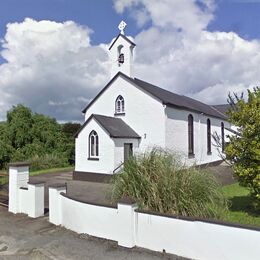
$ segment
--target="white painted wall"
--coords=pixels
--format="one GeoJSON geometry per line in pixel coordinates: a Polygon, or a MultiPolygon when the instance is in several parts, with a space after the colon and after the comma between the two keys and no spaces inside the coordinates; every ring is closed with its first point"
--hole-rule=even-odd
{"type": "Polygon", "coordinates": [[[49,221],[54,224],[57,225],[63,224],[62,223],[62,215],[61,202],[61,198],[60,193],[64,192],[65,194],[67,189],[66,185],[63,186],[55,187],[49,187],[49,221]]]}
{"type": "Polygon", "coordinates": [[[30,184],[29,182],[28,187],[28,189],[24,189],[20,188],[19,191],[19,209],[17,213],[22,213],[26,214],[30,217],[32,218],[36,218],[44,215],[44,183],[34,184],[30,184]]]}
{"type": "Polygon", "coordinates": [[[134,46],[127,41],[122,37],[120,36],[109,51],[109,53],[111,64],[111,78],[115,75],[120,71],[130,77],[132,76],[133,71],[133,50],[134,46]],[[119,46],[123,46],[121,54],[122,52],[124,55],[124,63],[119,65],[118,60],[118,48],[119,46]]]}
{"type": "Polygon", "coordinates": [[[115,101],[119,94],[125,98],[125,115],[120,117],[135,131],[142,137],[139,148],[141,152],[154,145],[164,147],[165,145],[165,118],[164,107],[160,101],[136,87],[120,76],[112,83],[112,84],[92,105],[86,112],[85,116],[85,120],[87,120],[91,114],[99,114],[114,117],[115,109],[115,101]]]}
{"type": "Polygon", "coordinates": [[[29,179],[29,166],[10,166],[9,169],[9,211],[13,213],[21,213],[28,214],[29,217],[36,218],[44,215],[44,183],[38,183],[36,184],[28,183],[29,179]]]}
{"type": "Polygon", "coordinates": [[[28,215],[30,210],[29,209],[29,205],[27,204],[29,201],[30,200],[29,195],[28,189],[24,189],[20,188],[19,191],[19,208],[17,212],[26,214],[28,215]]]}
{"type": "Polygon", "coordinates": [[[136,211],[136,205],[132,203],[118,203],[117,208],[108,207],[103,205],[94,205],[90,203],[80,202],[56,192],[54,196],[50,196],[50,204],[54,200],[60,202],[60,206],[55,208],[50,206],[50,217],[53,210],[60,210],[58,225],[59,224],[78,233],[84,233],[98,237],[117,241],[119,245],[130,248],[136,246],[141,247],[155,251],[165,251],[169,253],[193,259],[217,260],[221,259],[230,260],[236,259],[237,260],[258,260],[260,253],[260,231],[217,224],[200,221],[178,219],[174,217],[156,215],[146,212],[140,212],[136,211]]]}
{"type": "Polygon", "coordinates": [[[29,217],[36,218],[44,215],[44,183],[34,184],[30,184],[29,182],[28,187],[28,199],[27,203],[28,211],[27,213],[29,217]]]}
{"type": "Polygon", "coordinates": [[[16,214],[20,212],[20,188],[23,187],[27,188],[28,187],[29,175],[29,166],[10,166],[9,169],[9,211],[16,214]]]}
{"type": "Polygon", "coordinates": [[[88,204],[69,199],[61,195],[61,216],[62,221],[61,225],[65,227],[78,233],[83,233],[98,237],[102,237],[107,239],[116,240],[117,242],[118,236],[118,229],[120,228],[117,223],[118,218],[118,211],[116,208],[104,207],[88,204]]]}
{"type": "Polygon", "coordinates": [[[207,154],[207,119],[209,118],[211,122],[211,131],[212,135],[215,131],[221,136],[221,122],[223,122],[226,127],[230,127],[230,124],[226,121],[212,117],[206,115],[170,107],[167,107],[165,111],[167,116],[166,123],[166,147],[178,153],[185,158],[188,165],[195,164],[193,163],[200,164],[208,163],[220,160],[218,149],[214,145],[215,143],[213,138],[211,138],[212,142],[211,148],[212,154],[210,155],[207,154]],[[194,121],[194,148],[195,158],[191,159],[188,158],[188,116],[190,113],[193,117],[194,121]]]}
{"type": "Polygon", "coordinates": [[[114,170],[114,144],[113,139],[111,139],[107,132],[97,123],[95,119],[92,119],[81,132],[76,139],[76,154],[75,171],[80,171],[100,173],[108,174],[114,170]],[[94,130],[97,132],[99,139],[99,161],[93,160],[89,160],[89,135],[92,130],[94,130]]]}
{"type": "Polygon", "coordinates": [[[172,218],[141,213],[136,213],[136,245],[138,246],[157,251],[161,251],[164,249],[166,252],[193,259],[217,260],[222,259],[250,260],[259,259],[260,251],[259,242],[260,244],[260,232],[252,230],[202,222],[196,221],[188,221],[172,218]]]}
{"type": "Polygon", "coordinates": [[[124,143],[132,143],[133,145],[133,152],[134,154],[138,153],[139,149],[139,139],[135,139],[119,138],[115,138],[113,139],[114,141],[114,168],[115,168],[120,165],[124,162],[124,143]]]}

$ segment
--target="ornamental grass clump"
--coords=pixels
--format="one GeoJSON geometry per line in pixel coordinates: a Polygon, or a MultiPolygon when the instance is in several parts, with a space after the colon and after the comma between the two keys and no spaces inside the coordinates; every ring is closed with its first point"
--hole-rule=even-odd
{"type": "Polygon", "coordinates": [[[218,183],[212,174],[203,170],[193,167],[187,167],[181,162],[181,158],[175,154],[155,147],[152,151],[131,158],[125,163],[124,168],[121,173],[114,176],[113,183],[112,198],[115,200],[125,197],[130,197],[136,200],[140,208],[153,211],[178,215],[208,218],[213,218],[217,219],[223,217],[227,209],[227,201],[222,193],[218,183]]]}

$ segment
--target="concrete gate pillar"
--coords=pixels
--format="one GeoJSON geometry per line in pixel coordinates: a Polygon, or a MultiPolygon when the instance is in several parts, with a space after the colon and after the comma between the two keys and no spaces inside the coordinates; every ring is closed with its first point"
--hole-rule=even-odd
{"type": "Polygon", "coordinates": [[[21,187],[26,188],[28,188],[29,174],[29,164],[27,163],[23,163],[19,162],[17,163],[13,163],[9,164],[9,211],[13,213],[19,213],[20,202],[19,201],[19,190],[21,187]]]}

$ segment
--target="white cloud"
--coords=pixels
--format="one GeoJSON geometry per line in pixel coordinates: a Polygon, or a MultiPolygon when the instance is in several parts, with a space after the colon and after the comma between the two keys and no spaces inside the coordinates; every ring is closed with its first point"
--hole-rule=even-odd
{"type": "MultiPolygon", "coordinates": [[[[134,39],[136,43],[135,75],[142,79],[181,94],[187,95],[212,104],[222,103],[226,102],[228,91],[243,91],[249,87],[260,85],[260,41],[256,40],[250,41],[243,39],[233,32],[208,32],[207,27],[208,23],[214,19],[213,12],[216,4],[212,0],[114,0],[116,10],[121,13],[127,9],[141,27],[149,21],[152,26],[141,31],[134,39]]],[[[92,31],[71,21],[60,23],[48,21],[36,21],[28,18],[20,23],[12,23],[7,25],[7,31],[2,44],[3,49],[1,54],[7,62],[0,64],[0,122],[4,117],[6,112],[13,104],[22,103],[29,106],[35,111],[51,115],[61,121],[82,119],[80,111],[109,80],[109,63],[106,50],[108,45],[104,43],[97,46],[91,45],[90,39],[92,31]]]]}
{"type": "Polygon", "coordinates": [[[134,14],[137,10],[138,13],[143,12],[143,16],[137,14],[136,19],[139,24],[142,24],[145,16],[148,21],[148,14],[154,26],[167,27],[167,26],[171,27],[173,26],[179,29],[190,32],[197,32],[198,30],[205,29],[208,24],[213,18],[212,10],[213,10],[215,5],[213,0],[198,0],[200,1],[192,0],[130,0],[115,0],[114,2],[115,8],[117,12],[122,13],[126,9],[130,9],[134,14]]]}
{"type": "Polygon", "coordinates": [[[80,26],[71,21],[60,23],[48,21],[36,21],[28,18],[20,23],[12,23],[7,25],[7,31],[2,45],[4,49],[1,53],[6,62],[0,66],[0,119],[4,118],[6,112],[13,104],[22,103],[29,106],[35,111],[44,113],[56,117],[60,120],[71,120],[82,119],[80,111],[86,105],[86,101],[93,97],[97,90],[103,86],[109,77],[108,58],[103,45],[97,46],[90,45],[90,37],[91,31],[89,28],[80,26]]]}
{"type": "MultiPolygon", "coordinates": [[[[147,29],[143,29],[135,38],[137,45],[136,52],[135,75],[143,79],[175,92],[190,96],[205,102],[213,104],[221,103],[225,103],[229,92],[237,92],[244,91],[249,87],[260,85],[260,40],[255,40],[249,41],[242,38],[234,32],[211,32],[207,31],[207,25],[213,17],[213,12],[215,5],[213,1],[209,0],[201,0],[198,6],[197,1],[187,0],[183,1],[175,0],[165,0],[161,1],[151,0],[127,0],[123,1],[115,0],[115,7],[118,12],[122,12],[126,9],[131,12],[135,13],[137,6],[141,5],[149,15],[149,18],[152,22],[152,26],[147,29]]],[[[137,24],[140,18],[136,17],[137,24]]]]}

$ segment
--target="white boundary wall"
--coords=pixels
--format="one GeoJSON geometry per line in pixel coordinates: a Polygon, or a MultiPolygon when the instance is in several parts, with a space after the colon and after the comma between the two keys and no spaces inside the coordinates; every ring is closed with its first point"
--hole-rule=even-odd
{"type": "Polygon", "coordinates": [[[165,250],[166,252],[194,259],[217,259],[215,260],[224,259],[249,260],[259,259],[260,254],[260,250],[259,246],[260,242],[260,233],[259,231],[210,223],[199,221],[193,221],[161,216],[138,212],[136,215],[136,245],[145,248],[157,251],[161,251],[165,250]]]}
{"type": "Polygon", "coordinates": [[[22,163],[13,163],[15,164],[10,164],[9,169],[9,211],[13,213],[23,213],[28,215],[29,217],[36,218],[44,215],[44,182],[29,182],[29,165],[22,163]]]}
{"type": "Polygon", "coordinates": [[[95,204],[77,200],[67,196],[66,194],[58,192],[54,192],[54,188],[50,188],[53,190],[53,195],[50,199],[50,216],[53,210],[59,217],[59,221],[56,223],[50,218],[50,222],[64,226],[69,229],[79,233],[84,233],[98,237],[117,241],[119,245],[130,248],[136,246],[145,248],[156,251],[164,251],[173,254],[194,259],[224,259],[249,260],[259,259],[260,253],[260,229],[248,229],[225,224],[211,223],[195,219],[187,218],[178,218],[171,216],[161,215],[142,211],[138,211],[136,205],[132,202],[123,201],[118,203],[117,207],[95,204]],[[57,203],[51,204],[53,199],[57,203]]]}

